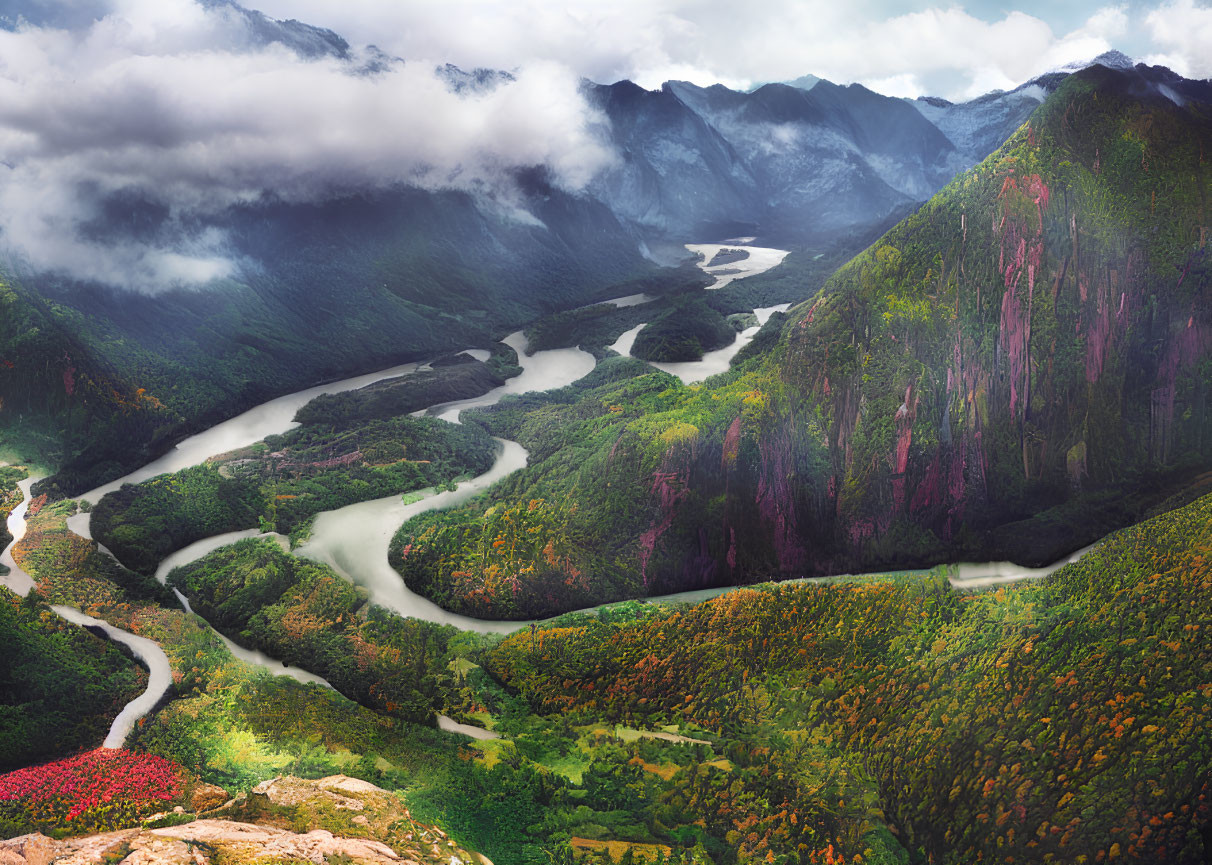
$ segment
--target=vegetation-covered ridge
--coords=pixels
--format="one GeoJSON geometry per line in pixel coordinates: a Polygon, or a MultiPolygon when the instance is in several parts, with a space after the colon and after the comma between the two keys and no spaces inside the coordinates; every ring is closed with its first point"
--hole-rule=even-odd
{"type": "Polygon", "coordinates": [[[60,619],[34,600],[24,601],[0,587],[0,657],[4,658],[0,681],[0,772],[69,754],[82,747],[99,745],[117,713],[146,687],[147,673],[108,641],[60,619]]]}
{"type": "MultiPolygon", "coordinates": [[[[829,586],[789,585],[737,592],[691,609],[626,604],[591,615],[573,614],[493,646],[481,638],[375,613],[358,591],[322,566],[294,560],[268,542],[243,542],[176,573],[198,583],[184,586],[229,635],[312,667],[381,712],[370,712],[330,691],[257,672],[235,662],[194,616],[136,600],[106,572],[93,543],[61,536],[70,502],[41,508],[21,549],[41,592],[162,642],[174,668],[172,699],[135,732],[133,748],[165,757],[235,793],[285,771],[316,777],[341,772],[406,792],[408,808],[422,821],[440,820],[460,844],[508,865],[620,860],[728,865],[756,862],[906,862],[906,848],[916,862],[1080,860],[1201,862],[1208,812],[1212,654],[1208,642],[1212,496],[1116,535],[1082,561],[1041,582],[966,597],[921,576],[829,586]],[[405,721],[412,706],[428,714],[438,705],[458,718],[494,729],[502,738],[460,746],[447,736],[405,721]],[[481,665],[523,696],[521,700],[494,683],[481,665]]],[[[616,359],[601,366],[582,388],[518,401],[592,400],[594,385],[671,381],[633,361],[616,359]]]]}
{"type": "MultiPolygon", "coordinates": [[[[148,603],[122,585],[119,566],[89,541],[68,532],[65,522],[75,503],[59,501],[40,510],[17,554],[37,583],[37,591],[15,609],[28,612],[30,639],[41,641],[29,652],[16,651],[13,656],[41,663],[34,670],[55,701],[66,701],[63,725],[39,731],[38,718],[60,704],[47,702],[19,704],[9,711],[14,747],[21,747],[23,731],[30,746],[45,744],[47,736],[71,734],[45,756],[97,745],[126,692],[111,672],[86,670],[64,637],[124,658],[105,642],[56,618],[43,604],[67,603],[131,632],[153,639],[166,651],[174,681],[162,705],[136,728],[128,745],[135,754],[154,754],[173,760],[189,775],[237,794],[286,772],[311,778],[346,773],[413,794],[431,822],[438,819],[506,863],[540,862],[535,856],[519,856],[519,834],[513,818],[518,812],[518,798],[504,798],[499,808],[467,799],[471,789],[491,796],[518,784],[511,768],[486,778],[482,770],[459,759],[458,738],[365,709],[327,688],[299,683],[236,660],[202,620],[179,609],[166,591],[157,603],[148,603]],[[90,712],[90,701],[100,692],[106,697],[103,710],[90,712]],[[498,819],[482,822],[486,814],[498,819]]],[[[137,796],[115,800],[113,806],[92,811],[84,825],[65,817],[72,804],[57,797],[45,807],[22,795],[0,817],[6,836],[38,830],[60,836],[75,831],[136,826],[147,815],[137,796]]],[[[40,759],[36,751],[13,757],[16,766],[40,759]]],[[[18,640],[28,639],[19,626],[2,632],[18,640]]],[[[477,640],[461,638],[466,652],[477,640]]],[[[26,664],[13,667],[19,679],[26,664]]]]}
{"type": "Polygon", "coordinates": [[[1208,397],[1212,376],[1212,277],[1206,248],[1210,183],[1203,155],[1212,152],[1210,103],[1194,98],[1181,107],[1158,91],[1155,71],[1095,68],[1070,76],[1003,148],[954,182],[832,277],[815,299],[792,310],[778,340],[768,331],[726,378],[689,388],[639,375],[581,399],[512,402],[483,413],[492,432],[521,441],[531,453],[530,468],[493,489],[488,500],[409,522],[396,540],[408,584],[448,607],[488,617],[529,616],[603,600],[781,577],[869,571],[959,560],[1009,559],[1042,565],[1135,520],[1212,463],[1208,397]],[[550,512],[528,545],[480,543],[467,527],[489,515],[550,512]],[[551,586],[557,568],[568,589],[551,586]]]}
{"type": "MultiPolygon", "coordinates": [[[[486,823],[502,793],[515,810],[498,831],[497,840],[512,834],[511,858],[525,854],[531,844],[563,857],[606,862],[614,851],[655,862],[703,863],[751,858],[743,845],[729,835],[734,822],[756,821],[766,806],[768,751],[744,740],[715,741],[663,730],[653,736],[603,727],[588,715],[570,726],[567,720],[546,721],[527,716],[524,705],[487,679],[472,658],[470,636],[365,607],[364,595],[324,567],[294,559],[266,541],[247,540],[173,572],[169,582],[191,596],[193,607],[232,637],[324,674],[343,693],[392,716],[426,721],[438,704],[481,724],[487,721],[513,741],[484,741],[475,770],[463,779],[473,792],[464,793],[470,823],[486,823]],[[723,823],[700,826],[706,808],[728,817],[723,823]],[[745,792],[710,803],[730,787],[745,792]],[[490,790],[497,790],[492,799],[475,799],[490,790]]],[[[874,793],[854,768],[833,755],[825,770],[803,766],[804,775],[827,789],[812,794],[823,808],[832,795],[854,800],[845,826],[835,818],[836,803],[820,814],[805,805],[803,840],[813,842],[812,852],[823,854],[847,830],[860,849],[895,847],[874,804],[874,793]]],[[[605,610],[598,622],[647,614],[644,609],[605,610]]],[[[830,749],[812,749],[818,757],[830,749]]]]}
{"type": "MultiPolygon", "coordinates": [[[[994,529],[994,553],[1021,547],[1020,558],[1039,564],[1114,523],[1131,521],[1132,509],[1107,507],[1108,490],[1138,494],[1212,460],[1206,393],[1212,381],[1212,272],[1206,260],[1209,182],[1203,155],[1212,145],[1212,115],[1206,102],[1179,106],[1149,86],[1140,73],[1094,68],[1068,79],[1001,150],[950,186],[836,275],[816,305],[800,314],[786,332],[778,369],[793,398],[764,435],[769,461],[787,460],[794,467],[810,447],[827,467],[806,490],[774,489],[774,508],[788,526],[826,525],[845,552],[886,557],[890,544],[932,551],[977,530],[994,529]],[[821,430],[817,441],[803,444],[792,436],[792,424],[806,422],[821,430]]],[[[781,570],[813,562],[817,536],[770,535],[781,570]]]]}
{"type": "Polygon", "coordinates": [[[405,524],[393,539],[388,557],[411,588],[451,609],[486,618],[523,618],[545,615],[619,599],[675,591],[679,582],[661,577],[663,566],[644,556],[634,543],[651,521],[651,485],[635,479],[670,475],[668,467],[689,459],[706,412],[720,412],[720,406],[742,409],[753,385],[739,381],[713,389],[711,401],[698,398],[706,392],[681,387],[674,377],[635,359],[613,358],[600,362],[592,374],[562,391],[508,398],[490,410],[465,414],[465,422],[481,424],[494,434],[519,441],[529,452],[528,466],[496,485],[487,495],[456,508],[422,514],[405,524]]]}
{"type": "Polygon", "coordinates": [[[327,566],[290,555],[270,540],[247,539],[170,572],[169,585],[189,597],[193,610],[242,644],[321,675],[346,696],[370,707],[419,723],[430,723],[443,702],[438,674],[450,660],[447,643],[457,631],[453,628],[400,617],[370,603],[366,591],[346,581],[327,566]]]}
{"type": "MultiPolygon", "coordinates": [[[[771,774],[792,785],[800,756],[816,742],[839,749],[875,781],[884,810],[916,862],[998,862],[1205,861],[1212,844],[1212,608],[1205,602],[1212,585],[1212,495],[1119,533],[1079,561],[1042,580],[963,597],[941,582],[904,581],[823,586],[802,584],[739,590],[692,608],[614,624],[575,614],[552,626],[513,635],[487,654],[488,669],[527,697],[538,712],[570,718],[592,717],[639,725],[692,723],[768,747],[771,774]]],[[[776,862],[792,856],[809,825],[802,790],[791,795],[785,803],[772,798],[741,849],[772,850],[776,862]]],[[[862,850],[842,849],[847,861],[862,850]]]]}
{"type": "MultiPolygon", "coordinates": [[[[127,629],[156,639],[168,654],[175,676],[170,700],[135,731],[132,748],[163,756],[236,794],[284,772],[315,777],[343,772],[406,793],[410,810],[424,820],[441,822],[461,843],[507,865],[542,865],[553,860],[603,865],[620,858],[699,865],[735,862],[738,844],[724,832],[702,826],[701,814],[721,791],[744,789],[744,796],[731,793],[726,812],[748,820],[765,806],[751,791],[761,791],[768,762],[764,749],[678,727],[649,731],[540,719],[488,678],[474,659],[485,638],[385,616],[355,605],[361,594],[318,564],[295,571],[286,556],[271,545],[248,543],[202,561],[200,598],[228,634],[252,645],[277,645],[257,640],[285,629],[299,630],[297,659],[326,672],[334,682],[382,711],[372,712],[330,690],[277,677],[234,661],[198,619],[176,610],[139,603],[96,569],[103,560],[88,541],[74,554],[54,544],[47,554],[27,558],[46,597],[76,604],[127,629]],[[409,723],[400,717],[419,704],[387,705],[397,686],[427,690],[454,716],[495,729],[502,738],[460,748],[458,738],[409,723]],[[284,584],[280,602],[262,607],[266,615],[246,616],[284,584]]],[[[854,814],[867,813],[882,827],[869,787],[849,774],[829,781],[826,797],[841,789],[854,814]]],[[[40,512],[35,543],[61,532],[70,503],[58,503],[40,512]]],[[[648,614],[642,606],[629,605],[602,611],[603,622],[648,614]]],[[[897,849],[886,828],[868,838],[880,851],[897,849]]],[[[295,813],[311,829],[323,815],[295,813]]],[[[833,842],[822,838],[816,851],[823,860],[833,842]]],[[[824,766],[825,778],[839,766],[835,759],[824,766]]]]}
{"type": "Polygon", "coordinates": [[[198,290],[167,290],[152,298],[46,275],[0,273],[0,432],[18,457],[58,469],[40,490],[56,495],[79,494],[151,461],[179,440],[275,396],[320,382],[481,345],[556,309],[663,287],[667,272],[642,258],[633,241],[599,203],[573,198],[533,177],[534,215],[550,224],[542,227],[479,211],[470,196],[400,188],[389,193],[352,195],[315,206],[254,205],[232,214],[228,232],[241,260],[259,262],[251,271],[198,290]]]}
{"type": "Polygon", "coordinates": [[[372,420],[356,413],[309,412],[307,424],[242,449],[217,456],[203,464],[124,487],[105,496],[93,510],[91,530],[126,566],[150,575],[166,555],[204,537],[254,527],[296,536],[306,532],[315,514],[358,502],[450,483],[459,476],[481,474],[491,466],[497,446],[482,429],[447,423],[433,418],[394,417],[372,420]]]}
{"type": "Polygon", "coordinates": [[[646,360],[660,362],[678,362],[699,360],[705,352],[728,346],[735,340],[736,332],[720,313],[708,306],[703,298],[686,298],[665,311],[657,318],[646,325],[637,336],[632,351],[633,356],[646,360]]]}

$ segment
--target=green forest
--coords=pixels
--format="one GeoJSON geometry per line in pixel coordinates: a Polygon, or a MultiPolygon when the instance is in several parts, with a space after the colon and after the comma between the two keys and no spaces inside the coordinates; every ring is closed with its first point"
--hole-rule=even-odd
{"type": "Polygon", "coordinates": [[[725,347],[734,341],[736,332],[727,320],[700,298],[689,298],[673,305],[639,332],[632,350],[633,356],[649,361],[666,362],[677,362],[699,360],[705,352],[725,347]]]}
{"type": "Polygon", "coordinates": [[[249,538],[171,572],[168,584],[190,598],[192,609],[238,642],[320,675],[346,696],[370,707],[417,723],[432,723],[435,710],[442,707],[437,678],[455,629],[400,617],[369,603],[366,593],[326,567],[286,553],[274,542],[249,538]]]}
{"type": "MultiPolygon", "coordinates": [[[[602,248],[577,267],[560,236],[543,237],[543,297],[520,265],[487,266],[493,243],[471,249],[448,274],[426,263],[439,223],[383,246],[372,201],[354,205],[371,237],[350,262],[326,262],[319,241],[297,260],[198,314],[200,342],[171,359],[99,319],[73,327],[75,311],[13,281],[0,282],[0,433],[63,470],[36,490],[13,559],[36,583],[25,599],[0,589],[0,834],[74,834],[257,816],[298,831],[378,832],[401,849],[437,827],[425,864],[504,865],[897,865],[1197,863],[1212,861],[1212,455],[1212,276],[1205,244],[1212,113],[1134,88],[1133,74],[1097,67],[1069,76],[1004,146],[850,260],[796,249],[780,267],[713,292],[689,265],[662,272],[602,248]],[[289,431],[109,494],[91,508],[68,495],[162,451],[183,434],[284,389],[349,370],[351,346],[328,358],[276,318],[271,288],[327,278],[327,339],[382,327],[368,350],[378,360],[437,357],[417,373],[309,402],[289,431]],[[526,466],[448,509],[423,511],[394,532],[387,559],[408,588],[454,613],[518,623],[510,634],[481,634],[393,613],[332,566],[295,554],[318,514],[358,502],[445,489],[488,470],[500,452],[499,438],[526,449],[526,466]],[[452,423],[419,414],[427,405],[481,395],[518,373],[524,360],[497,340],[503,328],[524,326],[531,351],[579,346],[598,360],[591,373],[561,390],[507,396],[452,423]],[[98,748],[118,711],[147,687],[148,673],[117,645],[54,615],[61,603],[159,644],[171,665],[171,685],[120,749],[98,748]],[[375,809],[266,808],[251,792],[269,778],[362,778],[388,791],[375,809]],[[696,358],[752,324],[754,307],[795,302],[768,320],[726,373],[689,386],[646,361],[696,358]],[[1089,544],[1081,558],[1040,577],[965,587],[954,562],[1050,564],[1089,544]],[[238,530],[269,532],[215,550],[155,580],[167,555],[201,538],[238,530]],[[348,319],[341,267],[380,286],[377,300],[348,319]],[[238,322],[241,348],[202,375],[205,340],[238,322]],[[638,291],[656,296],[638,307],[578,304],[638,291]],[[618,357],[607,346],[642,322],[634,357],[618,357]],[[470,344],[493,347],[487,363],[450,353],[470,344]],[[67,527],[89,510],[92,541],[67,527]],[[406,346],[383,334],[413,323],[406,346]],[[709,589],[689,603],[660,596],[709,589]],[[270,659],[241,661],[230,643],[270,659]],[[322,681],[292,679],[287,663],[322,681]]],[[[0,465],[0,547],[12,540],[3,527],[32,468],[0,465]]],[[[530,237],[532,227],[507,225],[494,240],[530,237]]],[[[588,206],[551,193],[550,208],[588,206]]]]}
{"type": "Polygon", "coordinates": [[[599,601],[780,578],[927,566],[946,561],[1011,559],[1039,567],[1136,520],[1212,467],[1207,384],[1212,376],[1212,277],[1205,250],[1206,151],[1212,150],[1212,117],[1161,98],[1141,101],[1121,75],[1099,67],[1070,77],[1003,147],[950,185],[831,277],[817,295],[772,321],[726,375],[689,388],[641,369],[609,386],[586,379],[572,392],[501,402],[474,421],[527,447],[530,467],[494,488],[487,499],[409,522],[396,537],[394,562],[410,586],[450,608],[492,618],[545,615],[599,601]],[[513,544],[495,525],[504,515],[524,512],[540,522],[529,546],[513,544]],[[491,575],[473,562],[497,564],[491,575]]]}
{"type": "Polygon", "coordinates": [[[202,464],[120,489],[104,497],[92,511],[92,532],[129,568],[150,575],[166,555],[202,538],[242,529],[259,528],[299,537],[315,514],[350,504],[450,483],[459,476],[482,474],[491,465],[497,446],[482,429],[451,424],[431,418],[396,417],[370,420],[350,411],[337,419],[317,418],[282,435],[271,436],[253,446],[216,457],[202,464]]]}
{"type": "MultiPolygon", "coordinates": [[[[13,538],[8,529],[7,520],[13,509],[21,502],[22,494],[16,485],[28,476],[26,469],[22,467],[4,465],[0,467],[0,550],[6,548],[11,542],[13,538]]],[[[0,564],[0,576],[7,574],[7,567],[0,564]]]]}
{"type": "Polygon", "coordinates": [[[836,792],[814,808],[801,791],[825,780],[796,774],[828,765],[822,756],[839,752],[879,790],[884,813],[915,860],[940,862],[1003,861],[1198,861],[1212,810],[1208,754],[1212,745],[1211,612],[1205,601],[1212,579],[1212,496],[1191,504],[1115,534],[1080,561],[1043,580],[967,595],[952,591],[944,579],[777,586],[740,590],[692,608],[614,624],[579,615],[509,639],[487,653],[486,667],[506,685],[517,688],[539,712],[575,721],[591,717],[633,725],[691,724],[766,745],[769,774],[802,788],[762,803],[749,843],[757,855],[789,856],[821,831],[848,833],[847,860],[860,851],[862,819],[840,814],[836,792]]]}
{"type": "Polygon", "coordinates": [[[146,687],[147,674],[108,640],[58,618],[35,599],[20,600],[5,589],[0,589],[0,649],[6,661],[0,684],[0,772],[39,762],[100,742],[118,711],[146,687]]]}
{"type": "MultiPolygon", "coordinates": [[[[321,565],[294,558],[269,541],[247,540],[174,572],[171,579],[204,618],[234,639],[322,674],[360,709],[322,688],[238,670],[191,616],[137,598],[100,574],[101,554],[22,556],[46,597],[77,604],[161,641],[181,673],[172,701],[136,737],[140,748],[170,758],[209,782],[237,788],[288,771],[312,777],[341,770],[403,791],[415,815],[438,820],[463,843],[502,863],[542,862],[549,854],[604,862],[620,858],[727,864],[752,861],[966,862],[991,856],[1016,861],[1198,860],[1209,819],[1210,612],[1202,600],[1212,583],[1212,495],[1113,535],[1086,557],[1045,579],[968,594],[950,589],[945,573],[744,588],[690,608],[627,603],[589,614],[572,614],[498,640],[391,616],[368,605],[364,594],[321,565]],[[496,731],[498,739],[467,743],[421,726],[438,711],[496,731]]],[[[47,508],[31,527],[39,536],[62,530],[63,508],[47,508]]]]}
{"type": "MultiPolygon", "coordinates": [[[[0,773],[45,760],[100,742],[114,716],[146,686],[146,673],[110,641],[58,618],[33,594],[25,600],[0,587],[0,655],[7,661],[0,671],[0,773]]],[[[0,550],[13,540],[6,527],[7,516],[22,497],[16,483],[28,477],[24,467],[0,466],[0,550]]],[[[0,829],[12,829],[0,812],[0,829]]]]}

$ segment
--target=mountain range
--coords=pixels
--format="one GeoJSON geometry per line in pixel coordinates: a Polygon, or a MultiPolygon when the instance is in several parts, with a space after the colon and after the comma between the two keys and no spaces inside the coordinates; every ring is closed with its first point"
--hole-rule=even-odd
{"type": "Polygon", "coordinates": [[[940,562],[1008,560],[1041,567],[1139,518],[1212,471],[1208,397],[1212,356],[1212,274],[1207,261],[1205,153],[1212,147],[1212,84],[1177,80],[1168,70],[1099,66],[1070,75],[1004,145],[839,269],[813,297],[773,320],[733,372],[686,393],[646,365],[619,367],[576,389],[525,405],[501,404],[480,421],[495,435],[518,440],[532,453],[531,465],[480,503],[423,516],[400,529],[392,559],[408,583],[451,608],[486,617],[551,614],[605,600],[757,581],[935,565],[940,562]],[[493,558],[468,535],[468,527],[513,518],[537,500],[552,509],[536,518],[537,550],[550,537],[557,568],[537,554],[500,570],[532,574],[520,584],[487,585],[479,561],[493,558]]]}
{"type": "MultiPolygon", "coordinates": [[[[569,85],[607,158],[579,185],[553,159],[459,182],[345,186],[308,197],[245,192],[225,208],[187,212],[147,187],[93,193],[85,235],[98,259],[113,249],[166,250],[192,230],[223,239],[230,274],[197,287],[84,281],[11,255],[0,277],[0,843],[0,865],[309,862],[315,865],[729,865],[1209,862],[1212,845],[1212,268],[1208,253],[1212,86],[1114,54],[967,102],[896,99],[810,76],[742,91],[677,82],[569,85]],[[413,358],[427,363],[356,389],[294,394],[146,466],[185,435],[289,390],[413,358]],[[137,481],[79,494],[138,466],[137,481]]],[[[297,21],[278,21],[225,0],[200,0],[240,44],[343,82],[415,81],[480,119],[528,72],[443,67],[396,78],[405,61],[297,21]]],[[[101,3],[20,0],[0,16],[0,27],[85,27],[101,3]]],[[[336,137],[373,135],[354,115],[336,137]]],[[[377,114],[393,149],[403,127],[377,114]]]]}
{"type": "MultiPolygon", "coordinates": [[[[0,429],[44,463],[60,467],[63,492],[80,491],[147,460],[189,432],[278,393],[326,379],[490,342],[541,314],[639,290],[667,291],[702,284],[692,272],[664,267],[688,259],[683,243],[742,235],[839,259],[851,255],[1003,140],[1064,76],[1057,73],[1004,93],[957,105],[889,98],[857,85],[766,85],[750,93],[673,81],[649,92],[630,82],[582,85],[585,98],[609,118],[608,143],[620,158],[579,193],[564,191],[541,167],[514,175],[510,201],[486,194],[402,187],[351,191],[311,205],[264,199],[232,207],[197,228],[221,230],[240,272],[199,289],[166,289],[153,298],[32,269],[13,257],[2,275],[7,313],[0,329],[0,429]]],[[[399,61],[372,49],[354,54],[339,35],[295,21],[278,21],[225,0],[213,1],[239,19],[250,44],[280,43],[303,57],[328,56],[348,63],[352,75],[371,75],[399,61]]],[[[129,189],[109,196],[90,230],[97,241],[112,244],[168,237],[171,215],[143,190],[129,189]]],[[[446,67],[438,74],[454,92],[481,91],[511,80],[509,73],[446,67]]],[[[66,11],[27,3],[6,20],[56,25],[66,11]]],[[[800,300],[820,284],[816,278],[775,300],[800,300]]]]}

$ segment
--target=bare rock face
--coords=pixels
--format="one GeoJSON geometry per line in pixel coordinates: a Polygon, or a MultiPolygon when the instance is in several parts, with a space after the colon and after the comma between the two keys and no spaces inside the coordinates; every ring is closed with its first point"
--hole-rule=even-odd
{"type": "Polygon", "coordinates": [[[267,803],[280,807],[296,807],[304,805],[316,806],[326,804],[340,810],[361,811],[365,806],[362,800],[348,794],[377,796],[384,795],[391,798],[391,794],[366,781],[342,775],[334,775],[314,781],[287,776],[272,779],[261,783],[251,793],[252,798],[263,797],[267,803]]]}
{"type": "Polygon", "coordinates": [[[207,865],[218,857],[227,862],[254,862],[261,859],[307,861],[322,865],[328,856],[346,857],[366,865],[393,865],[403,858],[385,844],[376,840],[339,837],[323,829],[302,833],[232,821],[203,819],[179,826],[150,830],[132,830],[58,841],[36,834],[0,842],[0,863],[7,865],[103,865],[119,860],[124,865],[207,865]]]}
{"type": "MultiPolygon", "coordinates": [[[[156,837],[141,832],[130,841],[130,851],[122,861],[126,865],[206,865],[208,859],[197,848],[192,848],[182,840],[156,837]]],[[[76,863],[68,863],[65,859],[61,865],[89,865],[96,860],[92,859],[76,858],[76,863]]]]}
{"type": "Polygon", "coordinates": [[[48,865],[58,854],[60,843],[38,833],[18,837],[0,843],[0,865],[48,865]]]}
{"type": "Polygon", "coordinates": [[[202,843],[218,849],[226,849],[237,860],[275,859],[304,860],[323,865],[327,856],[345,856],[359,862],[381,865],[398,862],[401,858],[392,848],[377,840],[340,837],[326,830],[317,829],[301,834],[277,828],[222,820],[205,819],[181,826],[152,830],[150,834],[163,838],[202,843]]]}
{"type": "Polygon", "coordinates": [[[217,808],[226,819],[198,819],[182,825],[152,829],[133,829],[55,841],[38,833],[0,841],[0,865],[213,865],[254,865],[258,862],[308,862],[323,865],[333,857],[365,865],[492,865],[484,856],[462,849],[440,829],[414,821],[398,795],[359,779],[338,775],[316,780],[282,777],[261,783],[248,795],[229,802],[226,791],[212,785],[201,785],[190,799],[196,810],[217,808]],[[302,826],[310,827],[308,831],[295,831],[302,826]]]}
{"type": "Polygon", "coordinates": [[[181,840],[170,838],[161,838],[143,830],[133,829],[57,841],[36,833],[0,842],[0,862],[4,865],[99,865],[120,860],[127,865],[206,865],[207,860],[181,840]]]}
{"type": "Polygon", "coordinates": [[[238,800],[223,812],[225,816],[264,826],[269,825],[287,829],[305,825],[321,831],[347,839],[371,839],[385,845],[399,855],[406,865],[468,865],[484,861],[479,855],[462,849],[441,830],[413,820],[399,796],[363,780],[335,774],[315,781],[286,776],[260,783],[246,798],[238,800]]]}

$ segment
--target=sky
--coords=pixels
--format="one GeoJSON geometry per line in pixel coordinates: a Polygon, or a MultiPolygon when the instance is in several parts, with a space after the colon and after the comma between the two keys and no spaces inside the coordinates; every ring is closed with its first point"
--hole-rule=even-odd
{"type": "Polygon", "coordinates": [[[744,87],[811,74],[897,96],[938,95],[957,100],[1016,85],[1052,68],[1093,57],[1113,47],[1192,77],[1212,77],[1212,7],[1201,0],[1158,0],[1117,4],[1026,0],[1013,7],[990,1],[930,6],[890,0],[752,0],[470,0],[261,0],[252,5],[269,15],[333,29],[353,46],[350,57],[312,56],[266,40],[228,0],[0,0],[0,253],[11,265],[153,293],[175,286],[208,284],[241,271],[220,225],[226,209],[266,198],[289,202],[317,201],[354,190],[401,184],[467,191],[524,220],[509,179],[512,169],[542,165],[563,188],[577,193],[619,160],[602,131],[606,121],[579,90],[583,78],[607,84],[628,77],[649,88],[671,78],[744,87]],[[513,79],[484,91],[458,93],[435,70],[447,63],[511,71],[513,79]],[[130,201],[155,216],[149,227],[113,234],[114,212],[130,213],[130,201]],[[395,61],[365,50],[371,43],[395,61]]]}
{"type": "Polygon", "coordinates": [[[1212,5],[1194,0],[1113,3],[1066,0],[1024,0],[1020,2],[914,3],[903,0],[648,0],[423,0],[261,0],[260,9],[279,18],[295,18],[338,30],[353,41],[370,42],[403,58],[440,59],[462,65],[510,68],[536,58],[556,62],[602,84],[628,77],[649,88],[671,78],[736,86],[792,79],[810,73],[841,83],[859,81],[891,96],[935,95],[957,100],[1011,87],[1064,63],[1087,60],[1113,46],[1138,59],[1165,63],[1184,75],[1212,77],[1212,5]]]}

